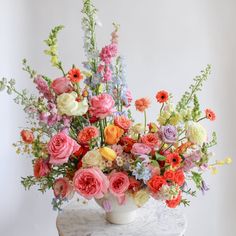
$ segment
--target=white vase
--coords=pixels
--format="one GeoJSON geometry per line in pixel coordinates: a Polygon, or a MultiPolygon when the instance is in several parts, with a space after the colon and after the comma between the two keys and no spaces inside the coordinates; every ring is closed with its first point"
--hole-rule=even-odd
{"type": "Polygon", "coordinates": [[[134,221],[135,221],[137,214],[137,210],[138,208],[133,199],[128,193],[126,196],[126,200],[125,204],[121,205],[118,203],[117,198],[112,195],[108,193],[101,199],[95,199],[96,203],[101,207],[104,209],[104,205],[105,201],[109,203],[110,207],[111,207],[109,212],[106,212],[106,220],[111,223],[114,224],[120,224],[118,225],[128,224],[134,221]]]}

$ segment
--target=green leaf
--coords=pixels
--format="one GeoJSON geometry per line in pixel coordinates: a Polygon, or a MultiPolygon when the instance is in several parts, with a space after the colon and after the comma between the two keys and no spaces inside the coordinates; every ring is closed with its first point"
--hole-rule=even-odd
{"type": "Polygon", "coordinates": [[[202,174],[192,171],[191,174],[192,172],[192,176],[191,177],[195,184],[198,189],[200,189],[202,184],[202,175],[201,177],[202,174]]]}
{"type": "Polygon", "coordinates": [[[166,157],[162,155],[157,152],[155,154],[156,160],[161,161],[165,161],[166,159],[166,157]]]}

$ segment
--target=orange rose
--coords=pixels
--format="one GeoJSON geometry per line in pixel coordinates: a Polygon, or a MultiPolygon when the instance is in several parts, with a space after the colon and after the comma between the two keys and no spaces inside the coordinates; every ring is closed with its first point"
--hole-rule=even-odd
{"type": "Polygon", "coordinates": [[[21,132],[21,136],[23,141],[28,144],[32,144],[34,140],[34,136],[32,131],[30,130],[22,130],[21,132]]]}
{"type": "Polygon", "coordinates": [[[105,142],[110,145],[117,144],[124,132],[125,131],[117,126],[113,125],[108,125],[104,130],[105,142]]]}

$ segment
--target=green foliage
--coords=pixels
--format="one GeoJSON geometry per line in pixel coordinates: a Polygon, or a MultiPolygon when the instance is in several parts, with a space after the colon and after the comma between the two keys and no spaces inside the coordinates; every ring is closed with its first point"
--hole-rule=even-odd
{"type": "Polygon", "coordinates": [[[211,72],[211,67],[210,65],[206,65],[208,66],[204,69],[206,70],[201,71],[201,73],[200,75],[195,77],[194,79],[194,83],[189,87],[189,91],[186,91],[179,102],[176,107],[176,110],[180,112],[182,110],[187,108],[187,107],[193,99],[195,94],[199,91],[201,91],[202,85],[203,87],[203,82],[206,81],[211,72]]]}
{"type": "Polygon", "coordinates": [[[181,204],[185,205],[183,206],[185,207],[190,206],[190,201],[186,199],[182,199],[181,202],[181,204]]]}
{"type": "Polygon", "coordinates": [[[212,135],[212,140],[209,142],[208,143],[204,143],[201,150],[203,154],[205,154],[207,157],[208,149],[210,148],[216,145],[217,145],[217,137],[216,132],[213,132],[212,135]]]}
{"type": "Polygon", "coordinates": [[[26,71],[29,75],[32,80],[36,75],[38,73],[30,67],[27,63],[27,60],[25,59],[24,58],[22,62],[23,68],[22,66],[23,71],[26,71]]]}
{"type": "Polygon", "coordinates": [[[195,184],[198,189],[200,189],[202,185],[202,178],[201,174],[193,171],[192,172],[191,171],[192,175],[191,177],[195,184]]]}
{"type": "Polygon", "coordinates": [[[64,71],[62,66],[62,62],[58,60],[60,59],[58,58],[57,41],[58,41],[57,39],[59,31],[60,31],[65,27],[61,25],[54,27],[51,31],[47,40],[44,40],[44,41],[49,48],[48,49],[44,51],[47,56],[48,54],[51,58],[51,62],[52,66],[57,68],[61,70],[64,76],[66,75],[64,71]]]}
{"type": "Polygon", "coordinates": [[[193,102],[194,106],[192,110],[192,117],[194,121],[198,121],[199,117],[200,119],[201,113],[200,106],[197,95],[195,94],[194,93],[193,102]]]}
{"type": "Polygon", "coordinates": [[[181,189],[181,191],[188,195],[190,195],[194,197],[196,197],[196,191],[194,191],[190,188],[187,190],[181,189]]]}
{"type": "Polygon", "coordinates": [[[157,152],[155,154],[156,160],[161,161],[165,161],[166,159],[166,157],[162,155],[157,152]]]}

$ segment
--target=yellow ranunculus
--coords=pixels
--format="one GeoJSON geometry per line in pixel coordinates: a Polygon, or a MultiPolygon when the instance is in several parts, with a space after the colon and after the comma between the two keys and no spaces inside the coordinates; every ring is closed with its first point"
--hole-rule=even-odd
{"type": "Polygon", "coordinates": [[[116,159],[117,155],[115,151],[110,148],[106,147],[103,147],[99,149],[100,153],[102,156],[104,158],[109,161],[114,161],[116,159]]]}
{"type": "Polygon", "coordinates": [[[85,114],[88,110],[88,104],[87,99],[82,99],[84,100],[80,102],[76,101],[77,95],[77,93],[76,92],[72,92],[70,93],[64,93],[58,96],[57,99],[57,107],[61,115],[66,114],[64,115],[73,116],[80,116],[85,114]]]}
{"type": "Polygon", "coordinates": [[[134,194],[134,200],[135,202],[138,207],[142,207],[149,199],[150,198],[149,194],[146,190],[142,189],[140,190],[134,194]]]}

